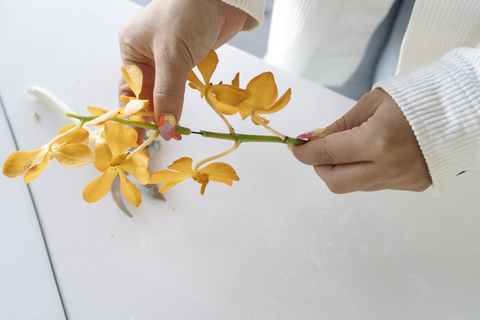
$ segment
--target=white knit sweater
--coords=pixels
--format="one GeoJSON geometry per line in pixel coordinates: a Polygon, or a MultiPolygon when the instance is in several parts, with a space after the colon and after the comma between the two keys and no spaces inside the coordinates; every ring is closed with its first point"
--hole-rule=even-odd
{"type": "MultiPolygon", "coordinates": [[[[402,45],[396,76],[377,83],[373,88],[380,87],[392,96],[404,113],[414,132],[427,163],[432,179],[435,194],[441,194],[449,181],[462,171],[480,168],[480,47],[475,47],[480,41],[480,0],[417,0],[402,45]]],[[[341,1],[325,0],[275,0],[268,50],[265,58],[269,63],[321,83],[331,85],[341,85],[354,71],[362,57],[372,33],[388,12],[394,0],[345,0],[341,1]]],[[[262,23],[264,2],[260,0],[222,0],[247,12],[250,16],[243,29],[250,30],[262,23]]]]}

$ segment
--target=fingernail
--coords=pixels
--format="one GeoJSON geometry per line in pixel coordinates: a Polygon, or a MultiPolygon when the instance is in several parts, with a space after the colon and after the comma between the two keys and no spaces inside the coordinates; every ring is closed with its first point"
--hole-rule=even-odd
{"type": "Polygon", "coordinates": [[[180,134],[174,134],[172,138],[175,140],[179,141],[182,140],[182,135],[180,134]]]}
{"type": "Polygon", "coordinates": [[[174,116],[172,115],[161,115],[158,120],[158,123],[159,131],[163,139],[167,141],[171,140],[175,133],[176,124],[176,120],[174,116]]]}
{"type": "Polygon", "coordinates": [[[297,139],[308,139],[321,136],[325,131],[325,129],[323,128],[318,128],[320,129],[315,129],[315,130],[304,133],[298,136],[297,139]]]}

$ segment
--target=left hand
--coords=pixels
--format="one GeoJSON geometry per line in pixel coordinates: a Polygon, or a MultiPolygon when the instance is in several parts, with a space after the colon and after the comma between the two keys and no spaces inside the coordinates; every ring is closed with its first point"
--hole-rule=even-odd
{"type": "Polygon", "coordinates": [[[386,189],[417,191],[425,191],[432,183],[426,163],[416,138],[406,118],[394,100],[382,89],[376,89],[363,96],[353,108],[342,117],[327,128],[324,134],[304,145],[292,147],[292,151],[297,159],[305,164],[313,166],[317,174],[327,185],[333,193],[347,193],[357,191],[374,191],[386,189]]]}

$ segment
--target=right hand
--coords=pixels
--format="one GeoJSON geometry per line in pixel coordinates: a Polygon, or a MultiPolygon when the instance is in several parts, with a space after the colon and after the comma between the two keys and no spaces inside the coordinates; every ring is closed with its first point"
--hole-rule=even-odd
{"type": "MultiPolygon", "coordinates": [[[[131,20],[122,27],[119,34],[120,49],[122,58],[124,64],[136,64],[141,68],[144,74],[143,88],[141,97],[150,101],[149,109],[154,111],[154,121],[161,126],[160,133],[165,140],[170,140],[173,136],[171,128],[177,126],[182,110],[186,83],[189,72],[194,67],[206,56],[211,49],[216,49],[225,43],[241,30],[248,16],[246,13],[219,0],[153,0],[148,6],[143,9],[131,20]]],[[[124,81],[119,84],[119,94],[134,96],[124,81]]]]}

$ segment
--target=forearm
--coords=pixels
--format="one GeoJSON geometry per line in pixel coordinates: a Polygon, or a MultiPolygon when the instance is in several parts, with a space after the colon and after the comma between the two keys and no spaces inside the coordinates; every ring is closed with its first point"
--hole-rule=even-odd
{"type": "Polygon", "coordinates": [[[439,61],[428,64],[408,74],[396,76],[376,84],[374,88],[379,87],[386,91],[393,98],[405,115],[414,132],[428,166],[433,183],[435,194],[441,194],[448,182],[462,171],[480,168],[480,49],[466,48],[458,48],[448,53],[439,61]]]}

